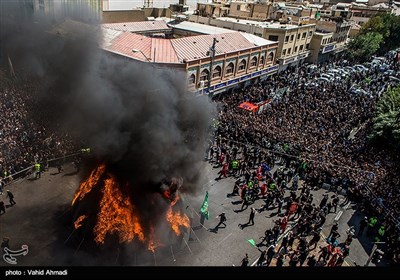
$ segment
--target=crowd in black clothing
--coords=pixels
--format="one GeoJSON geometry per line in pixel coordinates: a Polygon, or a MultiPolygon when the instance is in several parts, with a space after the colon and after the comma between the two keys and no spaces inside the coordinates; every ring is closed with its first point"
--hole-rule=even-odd
{"type": "Polygon", "coordinates": [[[28,83],[15,83],[2,86],[0,90],[0,144],[0,177],[6,177],[33,165],[38,162],[44,162],[50,159],[65,155],[74,151],[74,145],[70,138],[64,133],[58,132],[53,129],[46,128],[47,123],[45,119],[40,121],[36,118],[34,109],[39,115],[38,108],[34,108],[35,100],[32,100],[37,96],[38,84],[26,82],[28,83]]]}
{"type": "MultiPolygon", "coordinates": [[[[234,173],[244,177],[243,183],[236,186],[234,192],[239,193],[243,200],[243,208],[258,195],[266,199],[266,208],[274,204],[280,211],[289,179],[296,182],[290,187],[296,192],[299,178],[306,183],[300,196],[293,194],[286,198],[286,216],[291,215],[290,208],[293,203],[297,203],[297,212],[300,216],[300,226],[304,220],[302,231],[310,235],[321,227],[320,219],[332,205],[334,198],[327,202],[323,209],[312,204],[312,200],[306,190],[315,187],[327,186],[332,190],[344,192],[349,200],[357,203],[367,216],[378,216],[378,226],[385,225],[385,236],[389,251],[389,257],[398,262],[400,252],[399,225],[396,219],[400,213],[400,184],[399,155],[380,150],[368,144],[367,136],[370,130],[375,112],[375,106],[381,94],[387,89],[399,85],[395,79],[391,79],[377,68],[357,72],[342,78],[327,82],[316,78],[327,69],[322,68],[311,74],[304,67],[296,71],[283,73],[271,77],[266,81],[241,90],[237,93],[222,96],[218,104],[220,111],[215,133],[216,138],[209,148],[210,158],[214,158],[221,166],[227,162],[226,168],[234,173]],[[267,109],[260,114],[250,112],[238,107],[243,101],[256,103],[265,100],[272,100],[267,109]],[[274,166],[278,160],[282,166],[277,172],[271,174],[267,171],[274,166]],[[236,171],[233,167],[233,161],[237,161],[236,171]],[[353,92],[354,87],[364,91],[353,92]]],[[[296,257],[304,256],[300,249],[296,257]]],[[[339,65],[328,65],[327,68],[339,65]]]]}

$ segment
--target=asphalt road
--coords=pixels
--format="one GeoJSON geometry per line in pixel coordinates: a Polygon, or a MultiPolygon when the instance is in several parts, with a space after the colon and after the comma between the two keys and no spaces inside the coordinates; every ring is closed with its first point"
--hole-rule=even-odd
{"type": "MultiPolygon", "coordinates": [[[[178,246],[166,246],[156,249],[155,253],[147,252],[135,256],[126,261],[121,260],[120,247],[111,256],[104,259],[100,256],[94,256],[85,251],[85,247],[79,245],[70,246],[67,240],[72,231],[66,229],[60,232],[60,220],[67,211],[79,182],[79,176],[75,173],[72,165],[65,165],[63,173],[59,174],[52,168],[48,171],[43,173],[41,178],[37,180],[26,178],[15,182],[7,187],[14,193],[17,204],[6,209],[6,213],[0,216],[0,237],[10,237],[10,248],[14,250],[19,249],[24,244],[29,245],[29,253],[25,256],[18,256],[18,265],[96,265],[100,264],[115,265],[199,266],[239,266],[246,252],[250,259],[250,264],[254,263],[260,254],[259,250],[247,241],[252,238],[257,244],[267,228],[272,228],[274,222],[278,217],[273,214],[275,210],[262,212],[255,215],[255,224],[241,229],[238,225],[247,223],[249,219],[250,207],[260,208],[263,204],[263,200],[258,200],[243,212],[233,212],[240,209],[239,196],[230,197],[226,196],[231,192],[236,179],[230,177],[220,180],[215,180],[219,169],[207,164],[203,173],[203,181],[196,194],[184,195],[182,199],[188,215],[192,220],[192,228],[184,233],[183,239],[178,246]],[[201,226],[199,212],[206,191],[209,191],[209,204],[210,218],[201,226]],[[226,228],[219,228],[218,232],[208,231],[219,223],[218,215],[223,212],[227,215],[226,228]]],[[[371,240],[364,236],[361,240],[355,239],[351,245],[350,255],[346,260],[345,265],[365,264],[372,246],[371,240]]],[[[345,231],[352,225],[356,227],[361,216],[350,207],[340,215],[339,224],[340,242],[344,242],[346,235],[345,231]]],[[[328,215],[322,234],[328,235],[331,226],[337,214],[332,213],[328,215]]],[[[314,192],[314,203],[318,203],[327,190],[320,189],[314,192]]],[[[0,197],[7,206],[8,202],[4,195],[0,197]]],[[[9,265],[1,259],[0,266],[9,265]]]]}

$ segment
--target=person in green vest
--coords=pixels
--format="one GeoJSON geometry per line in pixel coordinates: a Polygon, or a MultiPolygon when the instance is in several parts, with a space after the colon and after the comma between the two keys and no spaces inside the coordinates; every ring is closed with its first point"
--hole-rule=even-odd
{"type": "Polygon", "coordinates": [[[231,166],[232,164],[233,175],[236,176],[238,170],[239,164],[237,160],[236,159],[232,161],[231,166]]]}
{"type": "Polygon", "coordinates": [[[90,153],[90,148],[82,148],[81,151],[83,153],[90,153]]]}
{"type": "Polygon", "coordinates": [[[37,179],[41,177],[41,167],[40,163],[35,163],[34,167],[35,169],[35,178],[37,179]]]}
{"type": "Polygon", "coordinates": [[[253,183],[251,180],[248,184],[248,188],[251,189],[253,188],[253,183]]]}
{"type": "Polygon", "coordinates": [[[369,219],[368,228],[368,232],[371,234],[377,222],[377,218],[378,217],[374,216],[369,219]]]}
{"type": "Polygon", "coordinates": [[[276,189],[276,184],[273,182],[271,182],[269,186],[269,189],[272,190],[272,191],[276,189]]]}
{"type": "Polygon", "coordinates": [[[378,230],[378,234],[375,238],[375,241],[378,242],[382,241],[385,233],[385,226],[382,225],[378,230]]]}
{"type": "Polygon", "coordinates": [[[289,145],[286,143],[285,143],[283,148],[285,152],[288,152],[289,148],[289,145]]]}

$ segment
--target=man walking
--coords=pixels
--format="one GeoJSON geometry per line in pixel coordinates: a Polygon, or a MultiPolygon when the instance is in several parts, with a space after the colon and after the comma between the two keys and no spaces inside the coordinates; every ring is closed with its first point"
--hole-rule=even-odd
{"type": "Polygon", "coordinates": [[[253,207],[251,207],[251,210],[248,223],[248,224],[252,223],[250,224],[254,225],[254,219],[256,211],[257,210],[253,207]]]}
{"type": "Polygon", "coordinates": [[[9,189],[8,191],[7,189],[7,197],[9,198],[9,202],[11,206],[15,205],[16,203],[14,200],[14,196],[9,189]]]}
{"type": "Polygon", "coordinates": [[[247,252],[245,256],[242,260],[242,262],[241,266],[243,267],[247,267],[249,263],[249,258],[247,252]]]}
{"type": "Polygon", "coordinates": [[[224,212],[219,215],[217,216],[220,217],[220,221],[218,225],[215,227],[217,228],[221,225],[223,224],[226,228],[225,220],[226,222],[226,219],[227,221],[226,216],[224,212]]]}
{"type": "Polygon", "coordinates": [[[358,237],[362,236],[364,232],[364,231],[368,224],[368,218],[365,216],[360,222],[359,224],[358,237]]]}

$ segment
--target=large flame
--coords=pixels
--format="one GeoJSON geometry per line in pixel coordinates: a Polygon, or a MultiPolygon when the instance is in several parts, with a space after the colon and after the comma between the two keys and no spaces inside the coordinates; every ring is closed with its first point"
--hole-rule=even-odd
{"type": "MultiPolygon", "coordinates": [[[[163,245],[156,236],[154,229],[154,225],[150,225],[149,231],[145,231],[141,223],[131,199],[127,186],[119,183],[114,175],[107,172],[106,176],[102,176],[106,173],[106,164],[101,164],[94,169],[86,180],[81,183],[72,201],[72,205],[81,200],[94,188],[99,188],[102,195],[99,204],[99,211],[97,215],[97,219],[93,229],[94,237],[94,241],[99,245],[104,244],[105,240],[107,236],[116,235],[120,243],[133,241],[136,238],[141,242],[147,245],[147,249],[154,253],[156,248],[163,245]]],[[[182,214],[180,211],[174,212],[173,207],[179,200],[178,187],[182,184],[181,180],[174,179],[167,189],[161,193],[169,202],[165,217],[176,235],[181,235],[181,231],[182,227],[189,228],[190,224],[189,219],[186,214],[182,214]]],[[[88,215],[80,215],[74,223],[75,230],[80,228],[88,215]]]]}
{"type": "Polygon", "coordinates": [[[87,217],[87,215],[81,215],[81,217],[80,215],[74,223],[74,228],[77,229],[81,227],[83,222],[87,217]]]}
{"type": "Polygon", "coordinates": [[[155,239],[154,229],[155,228],[151,226],[148,240],[147,249],[152,252],[154,253],[156,248],[162,245],[160,241],[155,239]]]}
{"type": "Polygon", "coordinates": [[[102,245],[107,234],[112,234],[117,233],[120,243],[133,240],[136,235],[141,242],[145,239],[142,227],[139,222],[139,218],[135,216],[135,209],[128,196],[124,197],[114,177],[111,174],[109,179],[104,180],[103,196],[100,202],[100,209],[96,226],[94,228],[95,242],[102,245]]]}
{"type": "Polygon", "coordinates": [[[71,205],[74,205],[77,200],[79,201],[83,199],[87,193],[89,193],[92,189],[98,182],[100,178],[103,174],[105,172],[106,166],[105,164],[101,164],[91,172],[89,178],[82,182],[72,201],[71,205]]]}
{"type": "Polygon", "coordinates": [[[174,213],[172,207],[178,202],[179,198],[179,197],[176,193],[175,199],[171,201],[171,203],[166,214],[167,221],[170,223],[172,229],[175,233],[177,235],[181,235],[180,227],[183,226],[189,229],[190,223],[189,219],[186,214],[181,215],[180,211],[174,213]]]}

